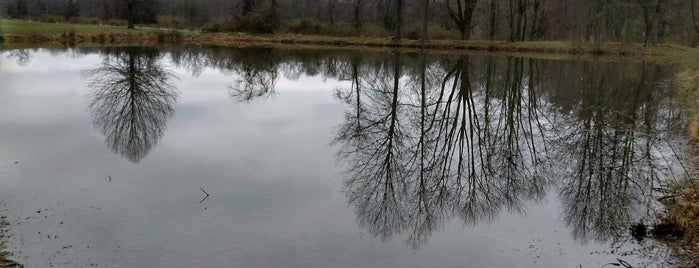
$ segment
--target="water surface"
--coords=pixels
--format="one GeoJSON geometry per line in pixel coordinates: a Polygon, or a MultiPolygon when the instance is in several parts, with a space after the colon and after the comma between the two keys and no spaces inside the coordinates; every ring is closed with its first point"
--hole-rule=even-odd
{"type": "Polygon", "coordinates": [[[629,225],[639,222],[651,223],[659,210],[654,190],[665,181],[684,177],[684,132],[688,115],[679,108],[674,67],[647,62],[561,61],[508,57],[330,50],[288,50],[268,48],[158,47],[105,48],[10,50],[0,54],[0,199],[11,224],[9,246],[18,261],[30,267],[452,267],[599,267],[622,260],[634,266],[666,266],[672,252],[653,240],[630,237],[629,225]]]}

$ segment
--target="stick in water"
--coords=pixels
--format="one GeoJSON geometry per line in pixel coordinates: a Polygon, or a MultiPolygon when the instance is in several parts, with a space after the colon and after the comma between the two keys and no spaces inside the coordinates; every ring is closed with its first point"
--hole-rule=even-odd
{"type": "Polygon", "coordinates": [[[203,188],[199,187],[200,190],[205,194],[207,195],[198,203],[201,203],[207,199],[210,195],[210,194],[206,192],[203,188]]]}

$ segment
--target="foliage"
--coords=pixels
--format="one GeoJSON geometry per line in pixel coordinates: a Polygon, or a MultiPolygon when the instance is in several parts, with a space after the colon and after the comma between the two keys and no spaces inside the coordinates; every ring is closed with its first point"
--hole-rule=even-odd
{"type": "Polygon", "coordinates": [[[124,8],[120,11],[119,17],[123,19],[131,21],[134,23],[153,23],[157,22],[158,8],[159,8],[158,1],[154,0],[119,0],[124,2],[123,3],[124,8]]]}
{"type": "Polygon", "coordinates": [[[75,4],[75,0],[68,0],[64,3],[63,10],[63,16],[65,19],[67,21],[71,19],[80,15],[80,7],[76,2],[75,4]]]}
{"type": "Polygon", "coordinates": [[[171,15],[161,15],[157,16],[157,25],[162,27],[173,28],[180,28],[183,26],[183,22],[181,19],[171,15]]]}
{"type": "Polygon", "coordinates": [[[156,32],[157,37],[159,42],[180,42],[183,38],[183,34],[179,31],[175,30],[172,30],[168,31],[160,31],[156,32]]]}
{"type": "Polygon", "coordinates": [[[298,19],[293,21],[287,25],[286,30],[289,33],[299,34],[318,35],[341,36],[352,36],[362,32],[349,24],[341,23],[336,24],[320,21],[316,19],[298,19]]]}
{"type": "Polygon", "coordinates": [[[109,19],[111,20],[104,21],[105,26],[106,25],[115,26],[125,26],[127,25],[127,21],[126,20],[116,19],[109,19]]]}
{"type": "Polygon", "coordinates": [[[331,29],[330,25],[319,21],[315,19],[308,19],[305,18],[301,19],[297,19],[291,22],[288,26],[288,31],[292,33],[299,34],[321,34],[328,33],[331,29]]]}
{"type": "Polygon", "coordinates": [[[28,14],[28,8],[27,4],[25,0],[16,0],[12,1],[9,0],[5,1],[5,8],[9,17],[14,18],[22,18],[27,16],[28,14]]]}
{"type": "Polygon", "coordinates": [[[249,14],[237,17],[230,27],[231,31],[259,33],[273,33],[277,31],[281,23],[276,6],[265,6],[248,13],[249,14]]]}
{"type": "Polygon", "coordinates": [[[663,224],[677,227],[682,235],[680,238],[684,241],[693,244],[699,242],[699,181],[687,178],[678,182],[674,182],[667,186],[671,198],[666,203],[668,209],[667,216],[664,220],[663,224]]]}
{"type": "Polygon", "coordinates": [[[120,33],[125,30],[108,24],[114,24],[120,26],[126,25],[126,22],[121,20],[113,20],[105,23],[105,25],[79,24],[71,24],[59,22],[55,23],[44,23],[35,21],[21,20],[14,20],[0,19],[0,23],[5,34],[12,35],[29,35],[33,34],[54,35],[59,35],[64,32],[72,30],[77,33],[86,35],[90,34],[107,33],[120,33]]]}
{"type": "MultiPolygon", "coordinates": [[[[429,25],[427,33],[429,39],[450,40],[456,40],[460,39],[458,32],[448,30],[438,25],[429,25]]],[[[410,39],[416,40],[421,39],[422,29],[416,26],[409,28],[405,35],[405,38],[410,39]]]]}
{"type": "Polygon", "coordinates": [[[48,23],[61,23],[66,22],[66,19],[64,17],[54,14],[46,13],[37,17],[33,17],[32,20],[48,23]]]}

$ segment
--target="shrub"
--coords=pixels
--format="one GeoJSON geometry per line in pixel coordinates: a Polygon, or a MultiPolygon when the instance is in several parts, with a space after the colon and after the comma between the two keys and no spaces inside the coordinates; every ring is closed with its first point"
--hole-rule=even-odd
{"type": "Polygon", "coordinates": [[[168,15],[159,15],[157,18],[157,22],[158,26],[170,28],[181,28],[183,23],[180,19],[174,16],[168,15]]]}
{"type": "Polygon", "coordinates": [[[245,32],[262,33],[272,33],[276,32],[280,25],[280,20],[275,7],[265,7],[248,14],[249,15],[239,17],[235,20],[229,30],[245,32]]]}
{"type": "Polygon", "coordinates": [[[297,19],[293,21],[287,26],[290,33],[301,34],[326,34],[329,32],[330,28],[328,24],[319,21],[315,19],[309,19],[305,18],[303,19],[297,19]]]}
{"type": "Polygon", "coordinates": [[[386,36],[387,32],[384,29],[374,28],[371,24],[358,29],[347,23],[338,23],[334,24],[316,20],[317,19],[298,19],[293,21],[286,26],[285,32],[297,34],[318,35],[341,36],[347,36],[351,37],[360,35],[379,36],[386,36]]]}
{"type": "Polygon", "coordinates": [[[73,0],[69,0],[64,2],[63,11],[63,16],[65,20],[69,20],[72,18],[78,17],[80,14],[80,6],[76,4],[73,0]]]}
{"type": "Polygon", "coordinates": [[[47,13],[40,16],[36,17],[33,18],[33,20],[41,22],[50,23],[58,23],[65,22],[65,21],[64,17],[55,14],[47,13]]]}
{"type": "Polygon", "coordinates": [[[431,39],[447,39],[456,40],[461,39],[459,35],[456,31],[452,31],[448,30],[441,26],[437,25],[431,25],[429,26],[428,27],[428,37],[431,39]]]}
{"type": "Polygon", "coordinates": [[[111,19],[104,22],[105,25],[108,25],[122,27],[123,27],[127,26],[128,22],[125,20],[113,19],[111,19]]]}
{"type": "Polygon", "coordinates": [[[223,26],[218,22],[213,22],[209,24],[207,28],[206,26],[206,30],[210,32],[219,32],[223,30],[223,26]]]}
{"type": "Polygon", "coordinates": [[[97,25],[101,23],[101,21],[99,18],[93,17],[74,17],[70,19],[69,18],[68,22],[78,24],[84,24],[97,25]]]}
{"type": "Polygon", "coordinates": [[[361,30],[361,34],[364,36],[373,37],[385,37],[390,36],[393,34],[388,32],[385,28],[375,24],[364,24],[361,30]]]}
{"type": "Polygon", "coordinates": [[[417,27],[412,27],[405,33],[404,38],[415,40],[418,40],[422,38],[422,29],[421,29],[417,27]]]}
{"type": "Polygon", "coordinates": [[[159,31],[156,33],[158,40],[158,42],[179,42],[182,40],[183,36],[181,32],[176,30],[172,30],[168,31],[159,31]]]}

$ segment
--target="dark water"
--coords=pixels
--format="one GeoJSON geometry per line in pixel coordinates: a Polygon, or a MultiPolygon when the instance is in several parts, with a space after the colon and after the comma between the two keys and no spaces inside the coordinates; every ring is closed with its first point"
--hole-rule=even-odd
{"type": "Polygon", "coordinates": [[[0,200],[10,223],[8,245],[17,260],[29,267],[580,267],[598,267],[622,261],[636,267],[667,266],[674,253],[652,239],[632,238],[628,227],[637,222],[651,223],[660,210],[655,190],[667,181],[682,178],[687,114],[677,107],[682,94],[675,84],[677,68],[647,62],[559,61],[519,58],[408,53],[366,53],[338,50],[285,50],[265,48],[124,48],[12,50],[0,54],[0,200]]]}

